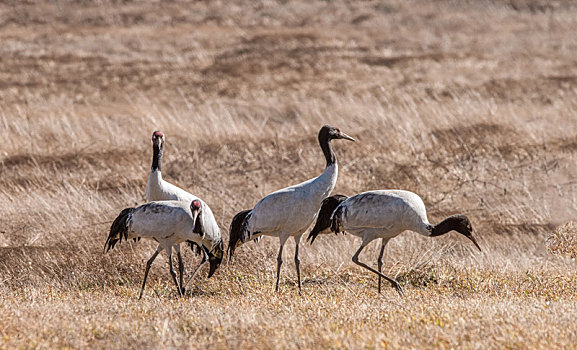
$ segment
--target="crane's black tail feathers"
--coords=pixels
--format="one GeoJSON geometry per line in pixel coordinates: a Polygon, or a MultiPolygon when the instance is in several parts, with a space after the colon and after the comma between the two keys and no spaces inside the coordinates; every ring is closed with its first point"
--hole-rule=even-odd
{"type": "Polygon", "coordinates": [[[250,236],[248,229],[248,220],[251,215],[251,210],[243,210],[235,215],[231,223],[230,228],[229,243],[227,251],[229,259],[231,258],[234,253],[236,247],[240,242],[244,243],[249,240],[250,236]]]}
{"type": "Polygon", "coordinates": [[[325,230],[331,228],[331,217],[334,211],[340,203],[344,202],[348,197],[343,195],[337,195],[339,194],[325,198],[323,201],[320,208],[315,225],[307,237],[307,241],[309,241],[312,245],[318,235],[325,230]]]}
{"type": "Polygon", "coordinates": [[[132,213],[136,208],[127,208],[123,210],[113,222],[111,226],[109,235],[106,241],[104,248],[106,253],[111,249],[113,249],[117,242],[121,242],[123,238],[128,241],[128,234],[129,226],[131,222],[132,218],[132,213]]]}
{"type": "Polygon", "coordinates": [[[343,211],[346,209],[341,205],[339,205],[335,210],[332,217],[330,225],[331,229],[331,231],[337,234],[343,231],[342,227],[343,223],[342,221],[343,217],[343,211]]]}

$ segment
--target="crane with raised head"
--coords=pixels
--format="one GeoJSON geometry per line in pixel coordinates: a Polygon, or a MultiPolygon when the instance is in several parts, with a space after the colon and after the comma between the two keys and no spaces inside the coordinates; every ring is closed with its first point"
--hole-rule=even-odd
{"type": "Polygon", "coordinates": [[[246,210],[237,214],[232,222],[228,250],[230,258],[238,246],[248,241],[253,240],[264,235],[278,237],[280,241],[280,247],[278,252],[277,261],[276,291],[278,291],[282,259],[283,248],[286,242],[290,237],[294,237],[296,246],[294,259],[297,273],[299,293],[301,289],[299,248],[300,238],[314,220],[321,206],[321,202],[330,194],[335,187],[338,175],[338,168],[337,159],[331,145],[331,140],[342,139],[356,141],[351,137],[332,126],[323,126],[318,133],[318,140],[326,161],[325,171],[319,176],[296,185],[281,189],[266,196],[258,202],[252,210],[246,210]]]}

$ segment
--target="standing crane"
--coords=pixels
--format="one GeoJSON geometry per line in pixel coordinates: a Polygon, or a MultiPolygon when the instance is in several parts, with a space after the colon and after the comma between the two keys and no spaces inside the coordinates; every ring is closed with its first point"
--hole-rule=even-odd
{"type": "Polygon", "coordinates": [[[281,267],[283,262],[282,257],[283,248],[289,237],[294,237],[296,246],[294,259],[297,273],[299,293],[301,289],[299,245],[302,235],[314,220],[324,199],[329,195],[334,188],[338,177],[338,166],[336,157],[331,145],[332,140],[337,139],[356,140],[332,126],[323,126],[319,131],[318,140],[326,161],[325,171],[319,176],[296,185],[285,188],[272,193],[260,200],[252,210],[239,212],[232,221],[228,251],[231,258],[236,247],[248,241],[255,239],[264,235],[278,237],[280,241],[280,246],[277,258],[277,274],[275,290],[278,292],[281,267]]]}
{"type": "MultiPolygon", "coordinates": [[[[195,232],[202,234],[207,234],[220,237],[221,233],[213,213],[209,206],[199,198],[188,192],[168,182],[163,179],[161,170],[163,153],[164,152],[165,136],[161,131],[154,131],[152,135],[153,152],[152,165],[148,180],[146,192],[146,198],[147,202],[156,201],[175,200],[184,201],[189,203],[195,200],[199,200],[203,206],[202,214],[195,227],[195,232]]],[[[206,250],[201,246],[195,244],[190,240],[189,244],[194,253],[196,246],[196,254],[202,252],[203,258],[201,262],[194,272],[193,276],[207,260],[208,256],[206,250]]],[[[179,264],[179,268],[183,267],[182,258],[179,250],[177,250],[177,257],[179,264]]]]}

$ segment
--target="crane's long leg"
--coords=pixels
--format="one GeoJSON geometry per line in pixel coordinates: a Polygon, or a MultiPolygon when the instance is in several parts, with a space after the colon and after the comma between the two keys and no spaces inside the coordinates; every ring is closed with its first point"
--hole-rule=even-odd
{"type": "Polygon", "coordinates": [[[192,280],[198,272],[200,269],[208,260],[203,260],[196,268],[192,275],[191,276],[189,280],[192,280]]]}
{"type": "MultiPolygon", "coordinates": [[[[383,262],[382,257],[383,259],[384,250],[389,240],[389,238],[382,238],[381,241],[381,247],[380,252],[377,263],[378,268],[378,272],[381,273],[382,269],[383,262]]],[[[381,275],[378,275],[378,292],[380,295],[381,291],[381,282],[382,278],[381,275]]]]}
{"type": "Polygon", "coordinates": [[[203,258],[199,265],[196,268],[189,279],[187,281],[184,286],[182,286],[183,291],[184,289],[193,278],[194,280],[194,278],[199,271],[202,266],[208,261],[208,259],[206,251],[205,252],[203,248],[203,258]]]}
{"type": "Polygon", "coordinates": [[[179,279],[181,288],[181,292],[183,296],[185,294],[185,290],[183,282],[184,269],[184,265],[183,263],[181,254],[180,249],[180,245],[176,245],[175,248],[177,255],[179,271],[179,279]]]}
{"type": "Polygon", "coordinates": [[[365,268],[390,282],[393,287],[395,287],[400,296],[403,296],[403,291],[401,287],[398,283],[398,282],[391,278],[372,268],[363,263],[358,260],[358,256],[368,243],[363,240],[362,244],[353,257],[352,260],[354,262],[358,265],[365,268]]]}
{"type": "Polygon", "coordinates": [[[177,275],[176,272],[173,267],[172,256],[172,246],[169,247],[164,249],[167,251],[169,263],[169,270],[175,284],[176,285],[179,296],[182,296],[182,292],[179,284],[177,279],[177,275]]]}
{"type": "Polygon", "coordinates": [[[283,262],[282,257],[283,248],[285,243],[288,238],[288,236],[286,237],[282,237],[281,235],[280,240],[280,245],[279,252],[277,258],[277,273],[276,286],[275,291],[278,292],[279,288],[279,284],[280,276],[281,266],[283,262]]]}
{"type": "Polygon", "coordinates": [[[147,278],[148,276],[149,270],[153,262],[158,255],[162,249],[163,248],[159,245],[154,253],[151,257],[147,262],[146,267],[144,278],[142,286],[140,293],[139,299],[141,299],[142,298],[146,283],[147,278]]]}
{"type": "Polygon", "coordinates": [[[300,240],[302,236],[303,235],[298,235],[300,236],[294,236],[295,242],[295,254],[294,258],[297,275],[298,281],[299,295],[301,292],[301,283],[300,266],[299,247],[300,240]]]}
{"type": "Polygon", "coordinates": [[[209,261],[208,255],[204,249],[203,250],[203,257],[200,263],[197,267],[193,273],[191,277],[191,279],[194,278],[194,277],[200,269],[205,263],[209,261]]]}

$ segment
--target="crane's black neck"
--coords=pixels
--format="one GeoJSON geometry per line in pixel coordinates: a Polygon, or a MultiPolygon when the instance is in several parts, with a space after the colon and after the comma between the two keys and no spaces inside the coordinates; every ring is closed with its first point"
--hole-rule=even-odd
{"type": "Polygon", "coordinates": [[[332,165],[337,162],[336,156],[332,148],[331,144],[331,140],[327,134],[321,133],[323,134],[319,134],[318,138],[320,146],[322,150],[326,160],[326,167],[328,167],[332,165]]]}
{"type": "Polygon", "coordinates": [[[460,221],[455,217],[454,216],[450,216],[441,222],[431,227],[431,237],[435,237],[438,236],[443,235],[453,230],[456,230],[460,221]]]}
{"type": "Polygon", "coordinates": [[[152,166],[151,170],[154,171],[161,171],[161,164],[163,152],[163,149],[161,145],[159,145],[153,144],[153,153],[152,166]]]}

